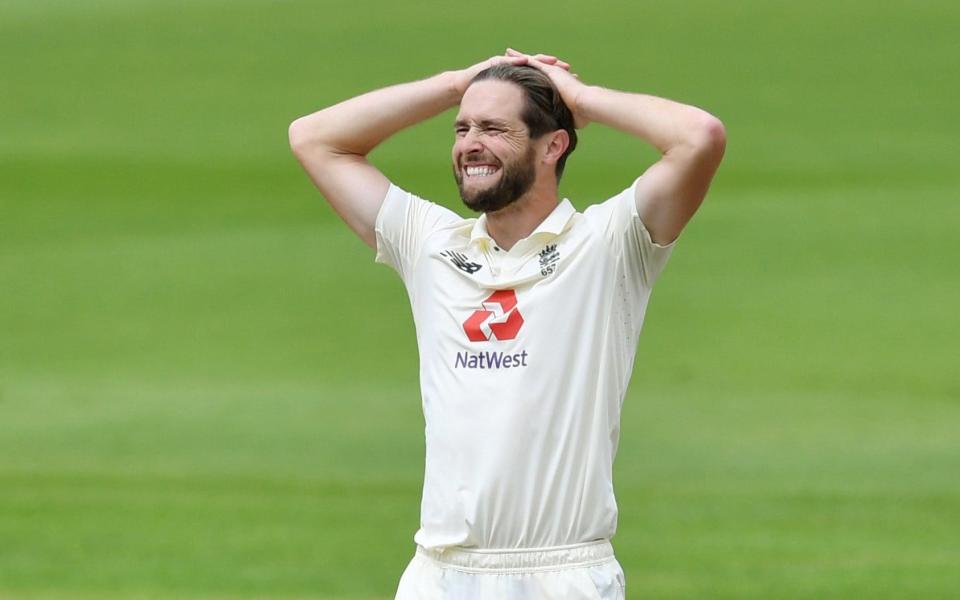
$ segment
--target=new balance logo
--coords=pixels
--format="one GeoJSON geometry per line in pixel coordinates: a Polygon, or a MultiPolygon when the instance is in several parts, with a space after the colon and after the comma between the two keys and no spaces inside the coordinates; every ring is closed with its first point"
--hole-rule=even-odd
{"type": "Polygon", "coordinates": [[[441,253],[441,255],[450,259],[450,260],[456,267],[465,272],[472,275],[481,269],[483,265],[469,261],[467,257],[461,253],[450,251],[445,251],[441,253]]]}
{"type": "Polygon", "coordinates": [[[495,292],[482,302],[482,308],[474,312],[462,325],[469,340],[474,342],[487,341],[493,337],[501,341],[511,340],[516,338],[524,320],[517,307],[517,298],[514,290],[500,290],[495,292]]]}

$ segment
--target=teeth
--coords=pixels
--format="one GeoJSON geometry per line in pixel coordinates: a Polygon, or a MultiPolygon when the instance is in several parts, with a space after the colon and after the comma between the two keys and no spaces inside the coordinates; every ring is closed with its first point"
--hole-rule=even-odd
{"type": "Polygon", "coordinates": [[[496,172],[496,168],[487,166],[469,166],[465,168],[467,176],[485,176],[490,175],[496,172]]]}

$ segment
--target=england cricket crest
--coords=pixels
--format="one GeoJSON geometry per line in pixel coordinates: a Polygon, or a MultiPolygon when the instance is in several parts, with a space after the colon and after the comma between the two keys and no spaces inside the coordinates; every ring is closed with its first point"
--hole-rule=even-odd
{"type": "Polygon", "coordinates": [[[541,275],[545,277],[554,273],[556,269],[556,265],[559,260],[559,253],[556,244],[548,244],[539,254],[539,258],[541,273],[541,275]]]}

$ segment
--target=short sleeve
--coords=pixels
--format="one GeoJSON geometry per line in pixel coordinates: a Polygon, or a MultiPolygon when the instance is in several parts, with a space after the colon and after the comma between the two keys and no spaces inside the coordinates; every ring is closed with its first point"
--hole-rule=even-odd
{"type": "Polygon", "coordinates": [[[432,232],[447,225],[462,220],[457,214],[443,207],[418,197],[396,186],[391,184],[379,211],[375,226],[377,249],[376,262],[390,265],[406,282],[415,264],[424,240],[432,232]]]}
{"type": "Polygon", "coordinates": [[[638,178],[631,186],[601,204],[588,208],[585,215],[597,222],[608,242],[622,254],[626,275],[635,279],[647,289],[651,288],[665,266],[677,241],[664,245],[655,243],[637,211],[635,193],[638,178]]]}

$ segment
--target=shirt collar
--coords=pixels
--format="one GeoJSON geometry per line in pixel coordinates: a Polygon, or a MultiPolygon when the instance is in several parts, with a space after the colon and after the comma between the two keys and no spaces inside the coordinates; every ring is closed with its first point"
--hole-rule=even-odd
{"type": "MultiPolygon", "coordinates": [[[[531,239],[541,234],[558,235],[565,230],[570,220],[576,211],[571,202],[565,198],[553,210],[535,229],[526,239],[531,239]]],[[[495,243],[487,230],[487,216],[484,212],[474,223],[470,235],[470,243],[473,244],[478,242],[495,243]]]]}

